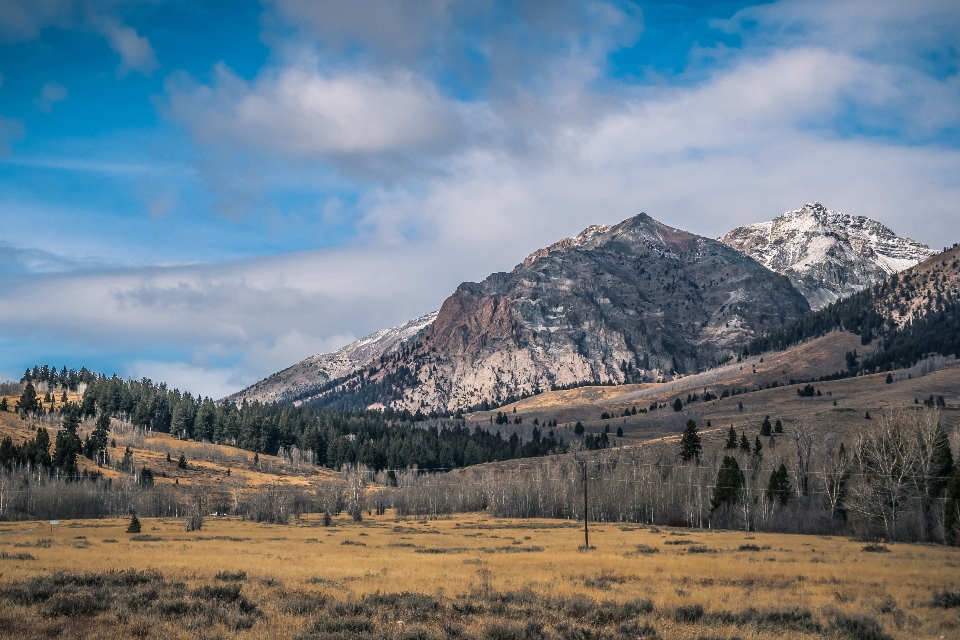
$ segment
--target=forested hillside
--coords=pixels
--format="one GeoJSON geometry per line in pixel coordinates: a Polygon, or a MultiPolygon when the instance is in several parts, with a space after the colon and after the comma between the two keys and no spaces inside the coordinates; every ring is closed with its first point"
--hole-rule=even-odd
{"type": "Polygon", "coordinates": [[[806,340],[822,336],[834,330],[846,330],[861,336],[861,341],[865,346],[875,340],[880,340],[880,350],[858,363],[851,359],[851,368],[867,371],[909,367],[930,353],[948,355],[960,353],[960,248],[955,247],[877,285],[831,305],[752,341],[744,348],[743,355],[755,355],[774,350],[782,350],[806,340]]]}
{"type": "MultiPolygon", "coordinates": [[[[130,381],[88,373],[79,409],[68,404],[57,407],[52,398],[46,405],[33,394],[33,371],[25,380],[24,400],[18,410],[25,413],[58,411],[65,414],[77,410],[80,417],[113,416],[145,430],[170,434],[174,437],[230,445],[251,451],[274,455],[294,447],[309,455],[317,464],[337,469],[343,466],[363,465],[375,470],[413,468],[428,470],[448,469],[489,462],[566,452],[566,444],[551,431],[534,430],[532,439],[522,442],[515,434],[508,437],[480,428],[469,429],[459,420],[429,420],[421,413],[368,411],[350,412],[275,404],[245,403],[238,407],[230,402],[216,403],[209,398],[199,398],[148,380],[130,381]]],[[[8,466],[26,455],[25,464],[38,459],[33,448],[15,451],[8,448],[4,461],[8,466]]],[[[97,452],[77,441],[77,453],[97,452]]]]}

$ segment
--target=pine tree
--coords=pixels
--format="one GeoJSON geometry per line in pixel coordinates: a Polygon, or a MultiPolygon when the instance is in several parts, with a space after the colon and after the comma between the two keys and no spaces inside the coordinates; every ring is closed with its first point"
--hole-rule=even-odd
{"type": "Polygon", "coordinates": [[[693,460],[699,462],[702,451],[701,441],[695,421],[691,419],[687,423],[681,439],[680,458],[686,462],[693,460]]]}
{"type": "Polygon", "coordinates": [[[680,397],[676,398],[672,405],[675,412],[678,412],[682,410],[683,406],[683,404],[680,398],[678,398],[680,397]]]}
{"type": "Polygon", "coordinates": [[[79,415],[79,407],[73,404],[69,404],[64,407],[61,424],[62,428],[57,434],[54,454],[52,463],[64,476],[73,477],[78,476],[78,470],[76,462],[77,455],[83,451],[83,445],[76,432],[80,424],[79,415]]]}
{"type": "Polygon", "coordinates": [[[618,427],[616,434],[618,438],[622,438],[624,434],[623,431],[622,427],[618,427]]]}
{"type": "Polygon", "coordinates": [[[186,459],[184,454],[181,454],[178,461],[177,466],[180,469],[185,469],[187,468],[187,464],[186,459]]]}
{"type": "Polygon", "coordinates": [[[749,453],[751,449],[750,444],[744,432],[741,432],[739,447],[742,452],[749,453]]]}
{"type": "Polygon", "coordinates": [[[779,434],[783,433],[783,425],[780,419],[777,419],[774,425],[774,433],[778,433],[779,434]]]}
{"type": "Polygon", "coordinates": [[[15,411],[24,415],[38,412],[41,408],[41,406],[32,382],[27,381],[23,391],[15,407],[15,411]]]}
{"type": "Polygon", "coordinates": [[[578,421],[575,425],[574,429],[574,433],[577,435],[582,435],[584,432],[584,427],[582,423],[578,421]]]}
{"type": "Polygon", "coordinates": [[[135,513],[133,514],[126,530],[126,533],[131,534],[137,534],[141,533],[141,524],[135,513]]]}
{"type": "Polygon", "coordinates": [[[791,491],[791,487],[787,470],[784,463],[781,463],[778,469],[772,472],[768,483],[767,498],[772,502],[778,502],[782,505],[786,505],[790,498],[791,491]]]}
{"type": "Polygon", "coordinates": [[[731,424],[729,429],[726,443],[724,448],[728,450],[732,449],[736,449],[738,446],[737,434],[735,430],[731,424]]]}
{"type": "Polygon", "coordinates": [[[108,442],[110,422],[110,418],[109,414],[105,412],[101,412],[97,419],[94,429],[87,443],[87,456],[95,461],[98,465],[106,464],[106,450],[108,442]]]}
{"type": "Polygon", "coordinates": [[[753,451],[753,456],[761,457],[761,454],[763,447],[759,436],[756,436],[753,451]]]}
{"type": "Polygon", "coordinates": [[[760,436],[767,437],[771,435],[772,431],[772,426],[770,422],[770,415],[766,415],[762,423],[760,432],[760,436]]]}
{"type": "Polygon", "coordinates": [[[745,485],[745,478],[735,458],[731,456],[725,456],[719,470],[716,483],[711,501],[711,514],[725,505],[735,505],[739,500],[740,492],[745,485]]]}

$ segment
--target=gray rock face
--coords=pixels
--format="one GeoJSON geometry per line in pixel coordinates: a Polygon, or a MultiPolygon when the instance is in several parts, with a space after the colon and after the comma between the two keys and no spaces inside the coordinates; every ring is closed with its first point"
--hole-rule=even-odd
{"type": "Polygon", "coordinates": [[[464,283],[448,298],[425,333],[372,370],[359,373],[335,391],[337,401],[348,404],[351,395],[365,406],[376,388],[380,404],[402,408],[444,411],[477,406],[484,400],[500,402],[509,397],[587,381],[616,383],[664,379],[694,372],[736,356],[739,348],[754,336],[792,321],[810,310],[805,298],[784,278],[722,243],[668,227],[642,213],[613,227],[593,227],[578,236],[534,253],[509,273],[494,273],[481,283],[464,283]]]}
{"type": "Polygon", "coordinates": [[[891,274],[907,269],[936,253],[927,246],[909,239],[899,237],[882,224],[862,216],[852,216],[828,210],[816,201],[794,211],[787,212],[771,221],[737,228],[723,236],[720,241],[752,257],[770,269],[788,277],[797,289],[801,291],[815,310],[878,283],[891,274]]]}
{"type": "Polygon", "coordinates": [[[235,403],[259,401],[263,403],[286,402],[297,404],[310,401],[322,393],[324,387],[331,381],[346,376],[366,367],[379,360],[381,356],[392,353],[407,341],[417,336],[435,320],[437,311],[410,321],[398,327],[382,330],[360,339],[332,353],[315,355],[275,374],[225,399],[235,403]]]}

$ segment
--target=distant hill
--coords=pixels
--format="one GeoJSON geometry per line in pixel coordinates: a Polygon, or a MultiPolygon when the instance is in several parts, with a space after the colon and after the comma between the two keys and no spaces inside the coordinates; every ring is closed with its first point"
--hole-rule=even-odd
{"type": "Polygon", "coordinates": [[[814,201],[797,210],[785,213],[771,221],[737,228],[721,237],[720,241],[754,258],[775,272],[786,275],[808,300],[812,309],[816,310],[883,281],[888,276],[915,265],[937,253],[925,245],[899,236],[880,223],[862,216],[852,216],[829,210],[814,201]]]}

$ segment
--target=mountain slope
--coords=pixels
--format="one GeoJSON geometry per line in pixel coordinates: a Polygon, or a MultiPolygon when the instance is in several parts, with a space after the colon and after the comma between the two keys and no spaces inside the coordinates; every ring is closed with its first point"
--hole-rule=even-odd
{"type": "Polygon", "coordinates": [[[795,211],[787,212],[771,221],[737,228],[723,236],[720,241],[754,258],[772,270],[787,276],[804,295],[814,310],[881,282],[886,277],[916,264],[936,253],[927,246],[909,239],[899,237],[882,224],[862,216],[852,216],[828,210],[815,201],[795,211]]]}
{"type": "Polygon", "coordinates": [[[358,372],[321,398],[319,402],[343,407],[377,405],[440,411],[462,409],[579,383],[612,383],[663,379],[694,372],[734,357],[748,340],[803,316],[810,306],[786,279],[722,243],[668,227],[642,213],[613,227],[597,227],[532,254],[509,273],[494,273],[481,283],[464,283],[445,301],[436,319],[418,340],[368,370],[358,372]]]}
{"type": "Polygon", "coordinates": [[[952,249],[932,257],[883,282],[750,342],[744,351],[754,355],[773,350],[782,350],[805,340],[818,337],[837,329],[849,330],[859,335],[864,345],[880,337],[880,349],[859,364],[862,369],[909,367],[931,352],[946,355],[960,355],[960,246],[955,245],[952,249]]]}
{"type": "Polygon", "coordinates": [[[358,340],[332,353],[314,355],[255,384],[225,399],[238,404],[245,400],[249,402],[258,401],[262,403],[277,402],[288,402],[297,404],[310,401],[331,381],[348,375],[373,363],[385,354],[391,353],[408,340],[416,336],[434,321],[438,312],[432,312],[397,327],[381,330],[358,340]]]}

